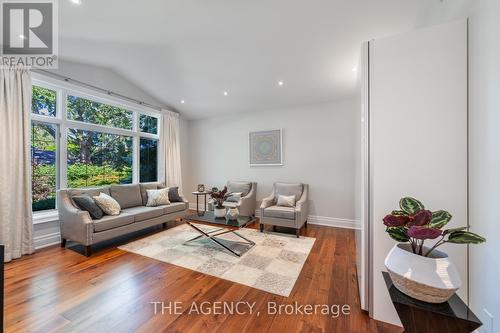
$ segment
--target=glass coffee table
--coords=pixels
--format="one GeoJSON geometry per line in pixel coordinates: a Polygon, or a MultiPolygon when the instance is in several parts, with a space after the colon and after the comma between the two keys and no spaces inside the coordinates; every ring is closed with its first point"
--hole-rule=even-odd
{"type": "Polygon", "coordinates": [[[200,235],[183,243],[186,244],[205,237],[209,239],[232,254],[239,257],[245,253],[256,244],[255,243],[241,235],[236,231],[256,221],[255,217],[240,216],[234,220],[230,220],[226,217],[222,218],[216,218],[213,212],[206,211],[203,215],[195,214],[188,215],[182,219],[192,228],[197,231],[200,235]],[[244,251],[236,252],[228,246],[223,243],[237,243],[247,245],[246,249],[244,251]],[[225,238],[223,242],[217,237],[229,233],[235,235],[243,241],[230,241],[225,238]],[[199,224],[218,227],[217,229],[206,232],[199,227],[199,224]]]}

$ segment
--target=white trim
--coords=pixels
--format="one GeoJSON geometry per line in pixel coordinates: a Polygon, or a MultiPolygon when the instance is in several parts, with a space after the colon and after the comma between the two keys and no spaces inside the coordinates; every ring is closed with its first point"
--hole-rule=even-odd
{"type": "Polygon", "coordinates": [[[53,222],[58,221],[59,218],[57,209],[53,209],[55,210],[51,210],[36,212],[33,213],[33,224],[39,224],[53,222]]]}
{"type": "Polygon", "coordinates": [[[59,244],[61,240],[60,236],[60,232],[54,232],[56,233],[45,234],[35,237],[34,238],[34,246],[35,250],[41,249],[50,246],[57,244],[59,244]]]}
{"type": "Polygon", "coordinates": [[[355,220],[339,218],[319,216],[311,216],[311,214],[308,218],[308,224],[311,224],[324,226],[341,228],[354,229],[360,229],[360,220],[355,220]]]}

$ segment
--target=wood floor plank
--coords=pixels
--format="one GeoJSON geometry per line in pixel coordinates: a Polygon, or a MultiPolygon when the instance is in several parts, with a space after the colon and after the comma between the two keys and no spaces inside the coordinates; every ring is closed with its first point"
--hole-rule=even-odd
{"type": "MultiPolygon", "coordinates": [[[[371,320],[366,313],[360,310],[355,260],[354,232],[350,230],[310,225],[301,231],[301,235],[317,238],[313,248],[289,297],[280,296],[149,258],[119,250],[116,246],[162,231],[158,228],[153,228],[98,245],[89,259],[81,254],[83,250],[81,246],[70,243],[70,248],[62,249],[57,246],[49,247],[5,265],[5,332],[215,332],[402,332],[400,328],[371,320]],[[296,305],[349,305],[350,315],[331,316],[320,313],[291,315],[286,313],[276,314],[267,311],[281,305],[289,308],[296,305]],[[253,309],[239,314],[223,313],[201,314],[191,311],[193,303],[199,307],[204,302],[212,305],[216,302],[246,302],[253,305],[253,309]],[[155,313],[153,302],[179,302],[181,310],[173,312],[155,313]]],[[[294,233],[293,229],[277,228],[278,232],[294,233]]],[[[174,227],[182,222],[170,222],[168,227],[174,227]]]]}

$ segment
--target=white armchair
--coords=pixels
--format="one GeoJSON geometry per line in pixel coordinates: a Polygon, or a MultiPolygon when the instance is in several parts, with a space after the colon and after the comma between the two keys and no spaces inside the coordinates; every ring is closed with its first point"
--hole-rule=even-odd
{"type": "Polygon", "coordinates": [[[280,183],[278,182],[273,184],[273,190],[271,194],[262,200],[260,208],[260,231],[263,232],[265,224],[276,226],[290,227],[296,229],[296,236],[299,237],[300,230],[303,225],[307,226],[308,208],[308,185],[299,183],[292,184],[290,183],[280,183]],[[277,206],[277,199],[279,194],[289,196],[294,195],[296,200],[295,207],[277,206]]]}

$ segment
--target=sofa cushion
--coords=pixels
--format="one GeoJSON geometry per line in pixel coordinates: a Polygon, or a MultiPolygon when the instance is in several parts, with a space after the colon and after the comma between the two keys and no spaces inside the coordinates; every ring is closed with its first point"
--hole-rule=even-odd
{"type": "Polygon", "coordinates": [[[142,205],[145,206],[146,206],[148,199],[147,194],[147,190],[154,190],[158,189],[158,183],[141,183],[140,185],[140,189],[142,200],[142,205]]]}
{"type": "Polygon", "coordinates": [[[121,213],[120,215],[112,216],[105,216],[99,220],[94,220],[94,231],[99,232],[107,230],[112,229],[134,223],[134,216],[126,213],[121,213]]]}
{"type": "Polygon", "coordinates": [[[175,187],[169,187],[169,192],[168,194],[170,203],[171,202],[183,202],[183,200],[181,196],[179,194],[179,187],[177,186],[173,186],[175,187]]]}
{"type": "Polygon", "coordinates": [[[99,196],[94,196],[93,199],[96,203],[102,210],[105,214],[115,216],[119,215],[121,210],[121,206],[120,205],[115,199],[108,195],[104,193],[100,193],[99,196]]]}
{"type": "Polygon", "coordinates": [[[150,207],[146,207],[140,206],[138,207],[134,207],[125,209],[121,212],[128,214],[135,216],[134,217],[135,222],[138,222],[155,218],[164,215],[164,208],[167,206],[150,207]]]}
{"type": "Polygon", "coordinates": [[[85,188],[71,189],[70,188],[69,193],[72,198],[74,196],[86,194],[90,196],[90,197],[97,196],[101,193],[105,194],[110,195],[110,188],[109,186],[105,186],[103,187],[93,187],[85,188]]]}
{"type": "Polygon", "coordinates": [[[303,192],[303,184],[301,183],[275,183],[275,198],[277,201],[278,195],[290,196],[293,195],[295,196],[295,201],[299,201],[301,197],[303,192]]]}
{"type": "Polygon", "coordinates": [[[233,193],[233,192],[237,193],[241,193],[241,196],[244,197],[250,192],[252,184],[251,182],[235,181],[228,181],[227,185],[228,191],[228,192],[233,193]]]}
{"type": "Polygon", "coordinates": [[[295,208],[291,207],[277,206],[271,206],[269,207],[264,209],[264,216],[267,217],[285,219],[295,220],[295,208]]]}
{"type": "Polygon", "coordinates": [[[122,209],[139,206],[142,206],[142,199],[139,184],[128,184],[126,185],[111,185],[110,189],[110,193],[113,198],[118,201],[122,209]]]}
{"type": "Polygon", "coordinates": [[[146,206],[150,207],[154,207],[162,205],[166,205],[170,204],[169,198],[168,196],[169,192],[169,188],[162,188],[164,189],[151,190],[147,190],[147,194],[148,200],[146,206]]]}
{"type": "Polygon", "coordinates": [[[174,202],[176,203],[172,203],[169,205],[165,206],[164,210],[164,214],[169,214],[182,211],[188,208],[185,202],[174,202]]]}
{"type": "Polygon", "coordinates": [[[103,217],[104,213],[102,209],[96,204],[94,200],[90,195],[86,194],[82,194],[82,195],[73,196],[72,198],[76,205],[82,210],[89,212],[90,215],[92,219],[99,219],[103,217]]]}

